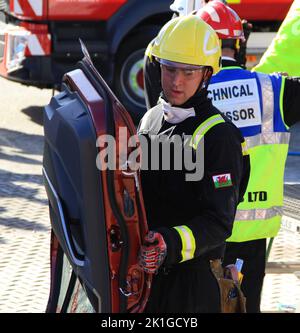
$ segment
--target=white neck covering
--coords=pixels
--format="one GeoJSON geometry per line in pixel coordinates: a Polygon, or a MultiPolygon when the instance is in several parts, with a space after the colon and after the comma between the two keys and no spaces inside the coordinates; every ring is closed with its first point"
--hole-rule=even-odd
{"type": "Polygon", "coordinates": [[[159,100],[162,105],[162,109],[164,114],[164,119],[168,122],[172,124],[177,124],[181,122],[190,117],[195,116],[195,112],[194,108],[189,108],[187,109],[178,107],[170,106],[172,105],[164,100],[165,99],[160,98],[159,100]]]}

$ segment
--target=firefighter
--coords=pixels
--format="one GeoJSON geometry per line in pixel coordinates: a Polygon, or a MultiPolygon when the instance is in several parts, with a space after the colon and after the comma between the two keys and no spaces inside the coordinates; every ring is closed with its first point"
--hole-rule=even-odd
{"type": "MultiPolygon", "coordinates": [[[[145,53],[144,62],[144,73],[145,101],[147,110],[156,105],[158,100],[159,95],[161,91],[160,72],[160,67],[155,58],[151,56],[151,52],[152,46],[153,41],[151,41],[148,46],[145,53]]],[[[190,13],[196,13],[196,11],[202,8],[206,3],[211,2],[208,0],[202,0],[197,1],[191,0],[176,0],[171,4],[170,9],[175,12],[173,17],[186,15],[190,13]]],[[[239,46],[238,51],[235,55],[235,58],[243,68],[246,68],[246,46],[250,33],[252,29],[252,24],[246,20],[242,20],[244,33],[244,38],[239,41],[239,46]]],[[[226,3],[226,0],[221,2],[226,3]]]]}
{"type": "Polygon", "coordinates": [[[139,263],[147,273],[154,273],[150,296],[145,311],[153,313],[179,313],[186,312],[195,313],[220,312],[220,294],[218,282],[211,270],[211,262],[224,256],[225,240],[230,236],[237,205],[242,199],[249,178],[249,159],[239,130],[213,106],[207,96],[207,88],[211,75],[219,72],[221,51],[218,37],[212,28],[197,16],[190,15],[175,18],[168,22],[160,31],[154,42],[151,54],[160,65],[161,73],[162,91],[159,103],[145,114],[140,123],[138,130],[139,135],[148,142],[147,149],[143,149],[143,159],[152,162],[159,161],[157,168],[142,168],[141,179],[149,230],[139,251],[139,263]],[[202,174],[195,175],[186,158],[176,167],[172,159],[179,151],[190,152],[195,168],[203,163],[202,174]],[[170,154],[163,153],[163,147],[167,144],[170,149],[170,154]],[[168,171],[164,166],[170,161],[168,171]],[[158,140],[162,145],[155,145],[158,140]]]}
{"type": "MultiPolygon", "coordinates": [[[[144,61],[144,74],[143,76],[144,80],[145,94],[145,98],[146,106],[147,110],[156,105],[161,91],[161,87],[160,76],[161,76],[159,63],[155,59],[155,57],[152,57],[151,54],[152,45],[153,41],[151,41],[148,46],[145,52],[144,61]]],[[[184,16],[190,14],[191,12],[195,12],[201,8],[206,4],[204,0],[193,1],[195,0],[176,0],[170,5],[170,9],[174,12],[173,18],[179,16],[184,16]]]]}
{"type": "MultiPolygon", "coordinates": [[[[152,45],[153,41],[151,41],[148,46],[145,52],[144,61],[144,73],[143,73],[145,92],[145,101],[147,110],[156,105],[161,91],[161,87],[160,76],[161,76],[159,63],[155,59],[151,54],[152,45]]],[[[189,14],[202,8],[206,1],[202,0],[195,1],[193,0],[174,0],[174,2],[170,5],[170,9],[174,12],[173,18],[179,16],[184,16],[189,14]]]]}
{"type": "Polygon", "coordinates": [[[272,238],[276,236],[280,228],[283,202],[284,169],[287,156],[290,135],[288,129],[300,119],[299,107],[300,103],[300,78],[283,77],[278,74],[270,75],[252,72],[242,69],[235,58],[238,50],[239,42],[243,37],[241,21],[237,14],[229,7],[217,1],[213,1],[198,11],[197,15],[213,27],[222,41],[222,69],[217,75],[213,76],[208,90],[214,105],[227,115],[240,130],[246,140],[251,162],[251,174],[244,200],[238,207],[232,234],[227,243],[224,261],[225,266],[237,257],[244,259],[242,289],[247,299],[246,304],[247,312],[260,312],[260,299],[265,272],[266,256],[266,238],[272,238]]]}

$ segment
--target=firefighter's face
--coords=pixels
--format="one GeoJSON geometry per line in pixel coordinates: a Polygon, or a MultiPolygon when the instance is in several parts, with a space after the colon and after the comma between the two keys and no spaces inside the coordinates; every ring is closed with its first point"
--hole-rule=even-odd
{"type": "Polygon", "coordinates": [[[162,88],[166,97],[171,105],[180,105],[184,104],[187,100],[193,96],[198,88],[203,78],[203,69],[186,69],[171,67],[172,66],[161,65],[161,78],[162,88]]]}

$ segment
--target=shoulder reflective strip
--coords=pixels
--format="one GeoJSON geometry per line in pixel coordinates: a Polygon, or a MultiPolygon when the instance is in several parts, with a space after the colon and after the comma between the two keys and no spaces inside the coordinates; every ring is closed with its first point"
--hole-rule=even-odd
{"type": "Polygon", "coordinates": [[[262,119],[262,130],[261,128],[262,133],[273,133],[274,131],[273,119],[274,111],[274,94],[271,80],[268,74],[257,73],[261,86],[262,94],[262,102],[263,106],[262,119]]]}
{"type": "Polygon", "coordinates": [[[197,149],[198,144],[200,141],[209,130],[214,126],[220,123],[221,123],[225,122],[221,115],[215,115],[209,118],[197,127],[197,128],[194,132],[192,138],[190,142],[190,146],[191,146],[195,149],[197,149]]]}
{"type": "Polygon", "coordinates": [[[268,219],[275,217],[276,216],[281,216],[283,215],[283,211],[282,207],[278,206],[274,206],[274,207],[267,209],[262,209],[242,210],[237,210],[235,218],[235,221],[239,221],[248,220],[253,221],[251,220],[268,219]]]}
{"type": "Polygon", "coordinates": [[[285,123],[284,118],[283,100],[284,96],[284,91],[285,87],[286,77],[282,76],[281,86],[280,93],[280,111],[282,120],[286,128],[289,129],[289,126],[285,123]]]}
{"type": "Polygon", "coordinates": [[[277,144],[289,144],[290,137],[290,133],[286,132],[275,132],[266,134],[268,133],[259,134],[254,136],[248,137],[245,138],[247,144],[247,148],[249,149],[258,146],[262,145],[277,144]]]}
{"type": "Polygon", "coordinates": [[[247,146],[246,141],[245,141],[241,143],[242,151],[243,155],[249,155],[247,148],[247,146]]]}
{"type": "Polygon", "coordinates": [[[182,244],[182,248],[181,255],[182,253],[182,258],[181,262],[194,258],[194,254],[196,246],[195,243],[195,239],[191,230],[186,226],[178,226],[173,228],[179,233],[181,240],[182,244]]]}

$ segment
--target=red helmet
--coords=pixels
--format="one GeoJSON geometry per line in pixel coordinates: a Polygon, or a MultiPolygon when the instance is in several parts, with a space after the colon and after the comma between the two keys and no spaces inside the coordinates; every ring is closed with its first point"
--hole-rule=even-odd
{"type": "Polygon", "coordinates": [[[195,14],[207,23],[215,30],[218,35],[220,39],[244,39],[244,35],[243,30],[242,23],[240,18],[235,11],[228,6],[221,2],[216,0],[209,2],[203,7],[195,14]]]}

